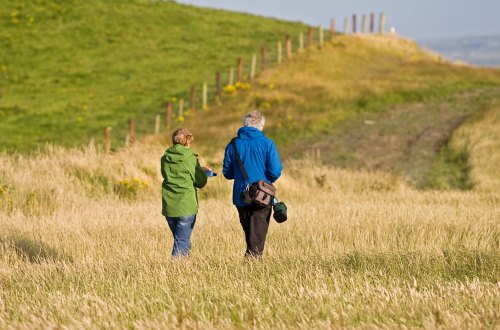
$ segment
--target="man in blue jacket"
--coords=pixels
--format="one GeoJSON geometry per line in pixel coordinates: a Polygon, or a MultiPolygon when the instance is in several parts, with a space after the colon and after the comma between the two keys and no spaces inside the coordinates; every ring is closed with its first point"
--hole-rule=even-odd
{"type": "Polygon", "coordinates": [[[242,199],[241,194],[249,184],[253,183],[259,180],[263,180],[269,183],[273,183],[281,176],[282,166],[277,149],[273,141],[266,137],[262,131],[265,123],[265,118],[263,114],[257,111],[252,111],[243,117],[243,126],[238,131],[238,135],[236,139],[236,146],[241,159],[249,179],[247,183],[240,169],[232,144],[230,143],[226,146],[223,167],[223,173],[226,179],[230,180],[234,179],[233,190],[233,203],[236,207],[238,211],[241,225],[244,231],[247,247],[245,256],[253,256],[257,257],[262,255],[266,237],[268,231],[272,208],[271,205],[265,207],[246,203],[242,199]]]}

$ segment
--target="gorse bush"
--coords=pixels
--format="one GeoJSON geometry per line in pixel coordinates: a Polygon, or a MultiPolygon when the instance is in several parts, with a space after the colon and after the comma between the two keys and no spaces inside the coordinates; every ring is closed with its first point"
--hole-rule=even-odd
{"type": "Polygon", "coordinates": [[[114,191],[121,197],[129,198],[137,196],[137,194],[148,187],[148,183],[135,177],[130,179],[124,179],[117,182],[114,186],[114,191]]]}

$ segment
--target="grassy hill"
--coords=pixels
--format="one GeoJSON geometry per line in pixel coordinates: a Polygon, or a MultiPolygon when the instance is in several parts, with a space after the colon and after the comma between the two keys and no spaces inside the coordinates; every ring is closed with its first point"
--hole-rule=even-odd
{"type": "Polygon", "coordinates": [[[115,134],[124,136],[128,117],[135,117],[139,131],[150,131],[154,124],[154,114],[163,111],[163,103],[172,97],[187,95],[191,85],[201,86],[204,80],[213,83],[216,70],[220,70],[227,81],[229,66],[235,66],[238,56],[247,59],[263,45],[273,45],[287,34],[298,35],[298,31],[305,31],[305,26],[301,24],[176,4],[171,2],[129,0],[119,1],[28,1],[6,0],[0,6],[0,149],[29,151],[46,142],[67,146],[87,144],[91,138],[101,138],[104,126],[112,126],[115,134]]]}
{"type": "MultiPolygon", "coordinates": [[[[500,70],[482,69],[452,64],[435,55],[420,50],[414,42],[395,37],[359,36],[339,36],[322,50],[315,47],[298,54],[289,62],[264,72],[248,91],[226,93],[221,106],[212,108],[209,112],[190,118],[182,125],[192,128],[197,138],[194,146],[203,154],[211,155],[221,151],[240,125],[240,117],[250,109],[259,108],[269,117],[265,130],[277,143],[283,158],[302,158],[308,154],[319,151],[324,162],[338,167],[386,171],[405,177],[419,187],[467,187],[467,157],[448,157],[446,162],[435,163],[437,155],[446,145],[454,130],[472,115],[486,111],[500,95],[500,70]],[[439,167],[456,167],[455,175],[445,180],[436,176],[436,172],[443,173],[439,167]]],[[[161,141],[165,146],[168,142],[168,134],[161,141]]]]}

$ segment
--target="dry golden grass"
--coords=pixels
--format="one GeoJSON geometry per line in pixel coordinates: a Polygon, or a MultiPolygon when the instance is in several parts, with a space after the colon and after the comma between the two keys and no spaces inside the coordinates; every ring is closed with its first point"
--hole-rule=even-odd
{"type": "MultiPolygon", "coordinates": [[[[356,172],[327,167],[313,157],[286,163],[284,175],[278,185],[280,197],[288,203],[290,220],[282,225],[272,222],[263,261],[243,261],[244,240],[230,196],[231,184],[220,177],[213,178],[202,192],[199,216],[194,233],[192,258],[180,261],[169,260],[172,239],[161,213],[159,161],[163,146],[140,144],[112,155],[104,155],[91,146],[81,150],[51,150],[46,153],[29,157],[0,156],[0,328],[53,328],[65,326],[76,328],[338,328],[346,326],[352,328],[494,328],[500,326],[500,240],[498,191],[483,189],[467,192],[417,191],[399,178],[383,173],[356,172]]],[[[475,146],[488,144],[495,134],[475,135],[480,127],[471,125],[467,134],[474,137],[475,146]]],[[[472,160],[481,148],[470,149],[472,160]]],[[[211,162],[221,163],[216,156],[211,162]]]]}

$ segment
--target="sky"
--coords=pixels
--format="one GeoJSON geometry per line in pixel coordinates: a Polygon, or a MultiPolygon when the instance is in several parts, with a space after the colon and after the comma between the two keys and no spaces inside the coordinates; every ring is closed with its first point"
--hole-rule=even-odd
{"type": "MultiPolygon", "coordinates": [[[[383,11],[386,15],[386,28],[395,27],[398,33],[403,36],[418,40],[453,38],[468,36],[500,35],[500,0],[204,0],[203,0],[180,0],[176,2],[194,4],[199,6],[225,9],[303,22],[314,25],[322,24],[328,27],[330,18],[334,18],[338,21],[337,28],[342,27],[340,23],[346,17],[351,18],[355,12],[359,16],[372,12],[379,13],[383,11]]],[[[358,22],[362,21],[358,17],[358,22]]]]}

